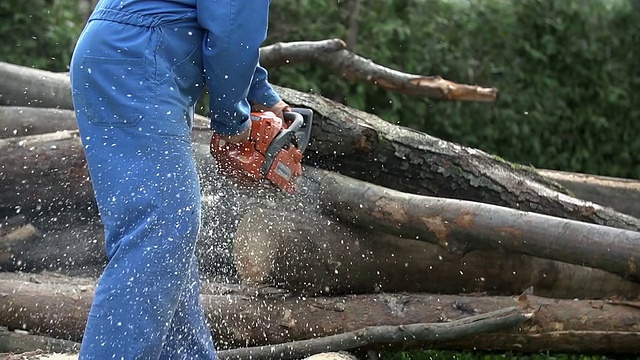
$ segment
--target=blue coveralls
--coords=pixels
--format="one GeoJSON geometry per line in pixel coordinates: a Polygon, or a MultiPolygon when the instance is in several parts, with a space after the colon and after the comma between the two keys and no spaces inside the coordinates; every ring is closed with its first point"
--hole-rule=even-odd
{"type": "Polygon", "coordinates": [[[91,178],[105,231],[106,249],[109,261],[99,281],[88,319],[80,352],[80,359],[216,359],[214,345],[199,302],[199,277],[194,250],[200,224],[200,187],[191,150],[190,134],[195,104],[207,84],[211,95],[212,129],[222,134],[236,134],[249,127],[249,101],[271,106],[281,100],[268,83],[266,70],[259,66],[259,47],[266,37],[269,0],[100,0],[83,31],[75,49],[70,70],[73,100],[91,178]]]}

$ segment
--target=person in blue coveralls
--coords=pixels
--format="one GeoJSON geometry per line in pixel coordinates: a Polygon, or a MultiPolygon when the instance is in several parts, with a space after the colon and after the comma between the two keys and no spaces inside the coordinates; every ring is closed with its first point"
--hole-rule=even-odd
{"type": "Polygon", "coordinates": [[[206,85],[210,93],[211,129],[233,141],[242,141],[249,137],[251,107],[273,111],[278,115],[291,110],[269,84],[267,71],[259,65],[259,48],[266,38],[270,0],[100,0],[82,32],[73,54],[70,70],[72,94],[79,129],[100,214],[104,227],[108,263],[99,280],[81,344],[79,359],[216,359],[216,351],[199,299],[199,275],[194,251],[200,224],[201,203],[199,181],[191,151],[190,136],[195,104],[206,85]]]}

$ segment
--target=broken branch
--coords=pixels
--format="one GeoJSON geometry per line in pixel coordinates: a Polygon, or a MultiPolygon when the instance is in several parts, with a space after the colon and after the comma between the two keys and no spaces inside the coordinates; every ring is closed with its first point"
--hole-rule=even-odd
{"type": "Polygon", "coordinates": [[[387,90],[417,96],[425,97],[436,100],[494,102],[497,96],[497,89],[455,83],[438,76],[428,76],[409,74],[388,68],[360,56],[348,50],[346,43],[339,39],[332,39],[314,42],[301,42],[279,43],[267,46],[261,49],[260,61],[263,66],[272,67],[310,62],[322,65],[337,72],[341,76],[352,81],[365,81],[387,90]]]}

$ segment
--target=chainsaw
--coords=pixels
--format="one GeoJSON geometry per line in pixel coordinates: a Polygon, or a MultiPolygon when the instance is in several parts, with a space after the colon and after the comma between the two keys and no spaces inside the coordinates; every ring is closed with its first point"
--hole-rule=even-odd
{"type": "Polygon", "coordinates": [[[291,194],[296,192],[295,180],[302,174],[302,157],[310,139],[313,113],[311,109],[293,108],[291,112],[284,112],[284,119],[279,118],[272,112],[251,112],[251,127],[249,139],[243,142],[233,143],[229,142],[214,133],[210,145],[210,151],[223,175],[232,177],[244,184],[259,182],[265,179],[269,181],[279,188],[291,194]]]}

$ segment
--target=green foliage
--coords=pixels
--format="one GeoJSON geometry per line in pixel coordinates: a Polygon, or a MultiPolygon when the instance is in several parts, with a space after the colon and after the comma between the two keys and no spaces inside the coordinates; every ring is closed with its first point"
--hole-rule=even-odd
{"type": "MultiPolygon", "coordinates": [[[[500,98],[494,103],[435,102],[379,89],[369,84],[348,82],[331,71],[312,64],[271,69],[271,81],[277,84],[319,94],[378,115],[388,121],[415,128],[447,140],[482,149],[514,162],[548,168],[624,177],[640,178],[640,136],[639,108],[640,100],[640,0],[361,0],[357,43],[351,44],[357,53],[387,67],[410,73],[441,76],[452,81],[498,88],[500,98]]],[[[0,4],[0,60],[56,71],[65,71],[75,42],[83,24],[76,10],[76,0],[2,0],[0,4]]],[[[272,3],[268,42],[348,38],[352,0],[279,0],[272,3]]],[[[206,112],[207,104],[203,99],[199,112],[206,112]]]]}
{"type": "Polygon", "coordinates": [[[1,0],[0,5],[0,36],[2,40],[0,44],[0,52],[2,61],[54,71],[67,71],[73,47],[81,29],[79,17],[75,9],[75,2],[66,0],[1,0]]]}
{"type": "MultiPolygon", "coordinates": [[[[510,161],[542,167],[615,176],[640,178],[640,163],[634,155],[640,152],[640,122],[639,98],[640,72],[639,48],[640,26],[639,1],[610,0],[582,1],[547,0],[449,0],[363,0],[356,52],[382,65],[409,73],[437,75],[456,82],[498,87],[500,97],[494,104],[434,102],[376,89],[369,85],[348,83],[324,69],[312,65],[271,70],[273,82],[305,91],[312,91],[379,115],[384,119],[421,130],[445,139],[494,153],[510,161]]],[[[347,39],[349,6],[346,1],[330,2],[307,1],[297,7],[294,0],[273,1],[274,12],[269,41],[288,41],[337,37],[347,39]],[[286,19],[306,19],[300,22],[286,19]]]]}

